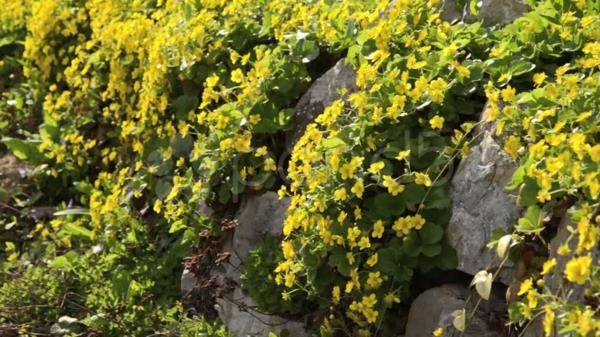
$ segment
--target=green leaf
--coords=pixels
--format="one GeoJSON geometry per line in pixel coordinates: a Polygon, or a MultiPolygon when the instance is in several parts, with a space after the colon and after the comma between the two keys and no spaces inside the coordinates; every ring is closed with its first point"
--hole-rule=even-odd
{"type": "Polygon", "coordinates": [[[328,262],[329,265],[338,269],[339,273],[345,276],[350,276],[351,270],[352,269],[346,258],[346,250],[339,248],[334,249],[329,257],[328,262]]]}
{"type": "Polygon", "coordinates": [[[432,257],[436,256],[440,254],[442,250],[442,246],[438,244],[432,244],[434,245],[429,245],[423,246],[422,250],[422,254],[428,257],[432,257]]]}
{"type": "Polygon", "coordinates": [[[470,12],[474,15],[478,15],[480,10],[481,4],[481,0],[469,0],[469,6],[470,12]]]}
{"type": "Polygon", "coordinates": [[[370,198],[365,201],[365,206],[374,213],[381,217],[385,218],[395,216],[401,215],[405,210],[405,203],[401,196],[392,196],[387,193],[379,193],[374,197],[370,198]]]}
{"type": "Polygon", "coordinates": [[[73,266],[68,259],[64,256],[57,256],[49,265],[49,267],[55,269],[71,269],[74,267],[73,266]]]}
{"type": "Polygon", "coordinates": [[[53,215],[55,216],[59,216],[78,215],[89,215],[90,213],[89,209],[85,208],[69,208],[71,209],[67,209],[55,212],[53,215]]]}
{"type": "Polygon", "coordinates": [[[430,245],[438,242],[442,239],[444,232],[442,227],[431,223],[427,223],[422,229],[418,231],[419,236],[422,242],[428,245],[430,245]]]}
{"type": "Polygon", "coordinates": [[[544,212],[539,207],[534,205],[527,208],[527,210],[524,216],[518,220],[518,225],[516,228],[518,231],[529,234],[536,234],[541,232],[544,228],[543,222],[544,212]]]}
{"type": "Polygon", "coordinates": [[[177,98],[173,103],[173,107],[176,113],[178,119],[183,120],[187,118],[189,112],[195,110],[199,102],[197,97],[190,95],[182,95],[177,98]]]}
{"type": "Polygon", "coordinates": [[[522,203],[526,206],[531,206],[537,204],[537,195],[540,190],[539,186],[537,184],[536,180],[525,176],[523,180],[524,184],[520,192],[520,199],[522,203]]]}
{"type": "Polygon", "coordinates": [[[35,165],[41,163],[43,159],[42,155],[39,151],[37,145],[33,142],[29,141],[25,141],[17,138],[6,137],[1,140],[18,159],[23,160],[35,165]]]}
{"type": "Polygon", "coordinates": [[[187,226],[184,220],[178,220],[171,224],[169,231],[169,233],[174,233],[180,230],[187,228],[187,226]]]}
{"type": "Polygon", "coordinates": [[[345,146],[346,144],[343,140],[337,137],[331,137],[333,138],[328,138],[323,141],[322,140],[321,146],[325,149],[327,150],[335,148],[342,146],[345,146]]]}
{"type": "Polygon", "coordinates": [[[82,236],[87,238],[90,239],[92,238],[92,232],[89,230],[83,227],[72,222],[68,222],[63,225],[62,229],[67,233],[76,236],[82,236]]]}
{"type": "Polygon", "coordinates": [[[393,274],[396,270],[398,266],[395,260],[395,254],[394,250],[389,247],[381,249],[377,252],[378,256],[378,260],[377,269],[385,274],[393,274]]]}

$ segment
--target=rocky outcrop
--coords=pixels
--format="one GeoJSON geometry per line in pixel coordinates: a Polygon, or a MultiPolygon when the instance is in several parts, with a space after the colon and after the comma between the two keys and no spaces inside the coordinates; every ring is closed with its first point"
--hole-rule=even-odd
{"type": "Polygon", "coordinates": [[[1,156],[0,157],[0,188],[5,189],[10,189],[15,187],[21,183],[29,174],[29,170],[24,162],[20,161],[14,156],[11,154],[6,154],[1,156]]]}
{"type": "Polygon", "coordinates": [[[334,101],[342,97],[340,93],[340,89],[346,89],[350,92],[356,91],[356,73],[352,65],[348,64],[342,59],[315,81],[304,95],[300,99],[295,108],[293,128],[288,134],[286,141],[286,148],[289,154],[295,143],[302,135],[309,124],[328,106],[334,101]]]}
{"type": "MultiPolygon", "coordinates": [[[[444,331],[442,336],[446,337],[457,336],[461,334],[453,327],[453,311],[465,308],[468,316],[473,309],[478,295],[472,295],[471,300],[467,303],[470,293],[469,289],[461,285],[452,284],[430,289],[419,295],[412,304],[409,313],[405,337],[431,337],[434,330],[440,328],[444,331]]],[[[492,296],[489,301],[483,301],[465,332],[464,337],[498,337],[503,336],[500,330],[502,324],[498,318],[505,314],[506,307],[498,296],[492,296]]]]}
{"type": "MultiPolygon", "coordinates": [[[[510,182],[517,165],[504,151],[500,142],[494,136],[494,129],[493,124],[488,124],[475,131],[475,136],[480,141],[471,147],[469,154],[460,163],[452,180],[450,191],[453,202],[452,216],[447,229],[447,233],[451,244],[456,250],[459,260],[457,269],[473,275],[482,270],[489,270],[497,268],[500,263],[493,250],[486,247],[494,232],[500,229],[508,233],[520,213],[517,207],[515,198],[505,190],[505,186],[510,182]]],[[[512,271],[510,263],[503,268],[498,280],[506,284],[510,284],[512,271]]]]}
{"type": "MultiPolygon", "coordinates": [[[[211,271],[210,282],[217,285],[221,292],[216,300],[215,311],[234,337],[244,337],[249,336],[266,337],[270,331],[278,333],[285,330],[293,332],[293,336],[302,337],[309,336],[302,323],[292,321],[278,316],[261,313],[257,311],[255,302],[242,290],[240,276],[244,261],[249,252],[259,244],[266,233],[269,233],[276,236],[281,234],[285,213],[289,204],[289,199],[279,200],[276,193],[270,191],[260,194],[248,196],[242,203],[235,217],[237,224],[235,230],[223,243],[222,252],[229,255],[228,262],[222,263],[211,271]]],[[[192,293],[199,283],[195,275],[189,271],[184,271],[181,282],[181,287],[184,294],[192,293]]]]}
{"type": "MultiPolygon", "coordinates": [[[[549,293],[556,294],[568,294],[568,301],[571,303],[584,303],[584,294],[586,286],[568,282],[564,277],[564,272],[567,262],[574,257],[579,238],[578,232],[569,240],[570,233],[568,227],[572,226],[576,227],[569,214],[565,214],[562,219],[555,236],[551,241],[549,249],[550,253],[549,259],[556,258],[557,263],[551,272],[544,277],[544,280],[549,293]],[[570,250],[569,254],[562,256],[557,253],[558,248],[567,242],[570,250]]],[[[523,337],[545,337],[543,325],[543,317],[539,317],[532,322],[524,333],[523,337]]],[[[593,266],[597,265],[600,258],[600,246],[596,246],[591,252],[593,266]]],[[[558,319],[555,322],[554,331],[560,331],[558,319]]],[[[564,335],[556,335],[561,337],[564,335]]]]}
{"type": "Polygon", "coordinates": [[[469,0],[464,1],[464,5],[459,6],[457,0],[445,0],[443,4],[441,16],[443,20],[451,22],[455,20],[470,22],[474,22],[478,20],[483,20],[485,24],[507,24],[512,22],[516,19],[521,16],[529,10],[526,1],[522,0],[478,0],[479,14],[474,16],[469,10],[469,0]]]}

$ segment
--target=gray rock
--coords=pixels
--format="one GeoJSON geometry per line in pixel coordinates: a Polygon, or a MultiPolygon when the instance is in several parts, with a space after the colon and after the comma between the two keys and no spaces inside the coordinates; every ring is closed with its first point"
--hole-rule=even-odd
{"type": "MultiPolygon", "coordinates": [[[[452,215],[447,231],[450,243],[456,249],[459,261],[457,269],[473,275],[481,270],[490,270],[498,267],[500,263],[493,250],[488,249],[486,245],[491,239],[493,233],[499,229],[509,232],[514,222],[518,217],[520,212],[516,205],[516,199],[505,190],[505,186],[510,182],[517,165],[504,151],[499,141],[494,138],[494,128],[492,124],[488,124],[475,131],[475,136],[482,140],[471,148],[470,153],[461,161],[451,182],[450,192],[453,203],[452,215]]],[[[510,284],[513,266],[507,263],[500,274],[498,280],[506,284],[510,284]]]]}
{"type": "Polygon", "coordinates": [[[17,186],[25,181],[30,174],[30,170],[27,166],[25,162],[21,161],[11,154],[4,154],[0,156],[0,188],[7,189],[11,189],[17,186]]]}
{"type": "MultiPolygon", "coordinates": [[[[292,336],[305,337],[311,336],[300,322],[296,322],[274,315],[270,315],[258,312],[254,301],[242,291],[240,278],[243,262],[250,251],[260,244],[265,234],[280,235],[282,231],[285,214],[289,204],[289,199],[280,200],[275,192],[268,191],[261,194],[250,195],[243,201],[235,217],[238,224],[233,235],[229,235],[223,245],[222,251],[230,253],[229,261],[212,270],[211,277],[220,289],[232,289],[223,293],[216,300],[215,309],[220,318],[234,337],[266,337],[270,331],[279,333],[283,330],[288,330],[292,336]]],[[[191,293],[198,284],[198,281],[190,271],[184,271],[181,281],[181,288],[184,295],[191,293]]]]}
{"type": "Polygon", "coordinates": [[[302,135],[307,127],[317,116],[323,112],[324,108],[328,106],[334,101],[342,97],[338,91],[342,88],[347,88],[349,93],[357,90],[356,83],[356,74],[352,66],[345,63],[343,59],[334,64],[336,65],[330,69],[313,83],[296,105],[293,125],[293,129],[288,133],[286,141],[286,150],[290,153],[295,143],[302,135]]]}
{"type": "Polygon", "coordinates": [[[469,12],[469,1],[465,1],[465,4],[461,9],[455,0],[445,0],[442,7],[441,19],[451,22],[455,20],[469,22],[474,22],[478,20],[483,20],[484,24],[488,25],[495,24],[509,24],[529,10],[527,3],[523,0],[477,0],[481,5],[479,15],[476,16],[469,12]]]}
{"type": "MultiPolygon", "coordinates": [[[[549,249],[550,251],[550,258],[556,258],[557,263],[553,270],[543,278],[549,291],[552,295],[561,293],[567,296],[571,304],[584,303],[584,296],[585,286],[575,284],[567,281],[563,274],[567,263],[574,255],[578,243],[579,237],[577,232],[568,243],[571,253],[565,256],[561,256],[557,254],[558,248],[567,241],[570,234],[568,227],[572,226],[576,228],[577,224],[573,222],[569,214],[565,214],[562,219],[559,225],[556,236],[551,240],[549,249]]],[[[525,332],[524,337],[544,337],[543,320],[543,316],[532,322],[525,332]]],[[[596,246],[591,252],[592,256],[592,265],[597,265],[600,257],[600,246],[596,246]]],[[[554,328],[554,337],[567,337],[570,335],[557,333],[560,329],[557,319],[554,328]]]]}
{"type": "Polygon", "coordinates": [[[243,201],[239,210],[236,215],[239,224],[235,231],[233,238],[233,246],[237,255],[243,260],[247,255],[250,250],[260,243],[264,235],[268,233],[275,235],[280,235],[282,231],[285,215],[290,202],[288,198],[280,200],[276,192],[268,191],[261,194],[251,195],[243,201]]]}
{"type": "Polygon", "coordinates": [[[266,337],[270,331],[279,333],[286,329],[290,334],[290,336],[299,337],[309,337],[310,335],[306,330],[302,323],[293,321],[273,315],[267,315],[254,310],[255,304],[251,298],[242,292],[243,291],[237,286],[234,291],[217,299],[216,309],[220,318],[235,337],[266,337]]]}
{"type": "MultiPolygon", "coordinates": [[[[406,337],[431,337],[434,330],[442,328],[444,332],[442,336],[446,337],[459,336],[460,333],[454,328],[453,323],[454,318],[452,314],[455,310],[466,308],[467,318],[473,308],[478,295],[473,295],[468,304],[467,300],[471,292],[469,289],[461,285],[443,285],[439,287],[430,289],[419,295],[412,304],[409,312],[406,330],[406,337]]],[[[483,301],[468,327],[464,337],[499,337],[503,335],[498,331],[494,330],[494,322],[490,319],[497,315],[502,315],[506,308],[502,301],[495,295],[490,298],[490,301],[483,301]]]]}
{"type": "Polygon", "coordinates": [[[197,284],[197,280],[194,274],[190,271],[186,269],[185,269],[182,274],[180,282],[180,287],[182,295],[184,298],[193,291],[197,284]]]}
{"type": "MultiPolygon", "coordinates": [[[[550,244],[550,258],[556,258],[557,263],[552,272],[544,278],[545,282],[552,293],[558,293],[561,289],[565,294],[570,293],[569,298],[573,303],[582,303],[584,298],[584,293],[585,287],[566,281],[563,275],[567,262],[575,256],[575,252],[579,241],[579,235],[577,231],[577,223],[572,220],[567,212],[563,218],[558,228],[557,234],[552,240],[550,244]],[[558,248],[564,243],[566,243],[570,233],[568,229],[569,225],[573,227],[575,231],[574,237],[570,240],[568,245],[572,253],[565,256],[559,256],[557,253],[558,248]]],[[[600,256],[600,246],[598,245],[591,250],[592,262],[593,266],[598,264],[598,260],[600,256]]]]}

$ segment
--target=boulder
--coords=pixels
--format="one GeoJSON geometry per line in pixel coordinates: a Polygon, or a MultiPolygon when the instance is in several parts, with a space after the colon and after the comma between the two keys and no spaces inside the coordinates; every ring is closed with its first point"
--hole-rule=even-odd
{"type": "Polygon", "coordinates": [[[30,174],[29,170],[26,164],[15,157],[11,154],[0,155],[0,188],[9,190],[17,186],[23,182],[30,174]]]}
{"type": "Polygon", "coordinates": [[[451,22],[455,20],[470,22],[474,22],[478,20],[483,20],[484,24],[488,25],[495,24],[509,24],[529,10],[529,8],[525,0],[478,0],[479,5],[479,15],[476,16],[469,12],[469,1],[464,1],[464,5],[460,8],[455,0],[445,0],[442,7],[441,19],[451,22]]]}
{"type": "MultiPolygon", "coordinates": [[[[584,293],[587,286],[575,284],[567,281],[564,276],[564,272],[567,262],[574,257],[579,237],[577,232],[569,242],[568,246],[572,252],[564,256],[557,255],[557,251],[560,246],[565,243],[570,235],[568,227],[572,226],[576,228],[577,224],[573,222],[569,215],[565,214],[560,223],[555,237],[551,240],[549,249],[550,253],[549,259],[556,258],[557,262],[552,271],[543,278],[545,282],[549,292],[553,294],[557,294],[561,292],[568,295],[569,303],[584,303],[584,293]]],[[[524,333],[523,337],[545,337],[543,325],[543,316],[533,321],[524,333]]],[[[598,265],[598,260],[600,257],[600,246],[597,245],[591,252],[593,266],[598,265]]],[[[555,322],[554,331],[560,331],[557,319],[555,322]]],[[[569,336],[566,334],[556,334],[556,337],[564,337],[569,336]]]]}
{"type": "MultiPolygon", "coordinates": [[[[478,297],[475,293],[467,304],[467,299],[471,293],[469,289],[461,285],[447,284],[436,288],[432,288],[419,295],[412,304],[408,316],[405,337],[431,337],[434,330],[442,328],[444,337],[458,336],[461,334],[453,327],[453,311],[466,308],[467,317],[474,307],[478,297]]],[[[502,317],[506,311],[506,307],[500,296],[493,294],[489,301],[483,301],[476,312],[464,335],[466,337],[498,337],[503,336],[501,331],[502,317]]]]}
{"type": "Polygon", "coordinates": [[[356,74],[352,65],[348,64],[342,59],[315,81],[300,99],[295,108],[293,128],[288,134],[286,138],[286,149],[290,154],[296,142],[303,134],[307,126],[328,106],[334,101],[342,97],[339,92],[340,89],[345,88],[350,92],[356,91],[356,74]]]}
{"type": "MultiPolygon", "coordinates": [[[[289,205],[289,199],[280,200],[275,192],[268,191],[260,194],[251,195],[245,198],[235,216],[237,224],[233,233],[227,236],[221,249],[223,253],[230,253],[228,261],[219,264],[212,269],[208,278],[211,285],[218,291],[215,308],[217,314],[234,337],[267,337],[269,332],[280,332],[287,329],[293,336],[304,337],[311,336],[304,328],[302,323],[293,321],[274,315],[265,314],[257,311],[255,302],[242,290],[240,277],[244,261],[250,251],[260,244],[265,234],[269,233],[276,236],[281,235],[286,211],[289,205]]],[[[186,270],[182,275],[181,286],[183,294],[191,294],[200,283],[190,271],[186,270]]]]}
{"type": "Polygon", "coordinates": [[[271,332],[280,333],[285,330],[289,332],[288,336],[301,337],[309,337],[310,335],[306,330],[302,323],[289,320],[278,316],[263,314],[253,309],[256,305],[252,299],[244,293],[240,287],[236,287],[233,292],[226,294],[222,297],[217,299],[216,309],[220,319],[223,321],[232,335],[236,337],[266,337],[271,332]]]}
{"type": "MultiPolygon", "coordinates": [[[[567,262],[573,258],[579,241],[579,234],[577,231],[577,223],[572,220],[569,214],[565,214],[558,228],[557,233],[550,243],[550,258],[556,258],[557,263],[552,272],[545,276],[544,280],[549,290],[553,293],[558,293],[561,289],[565,294],[570,292],[569,299],[574,303],[584,303],[584,293],[585,287],[566,281],[563,284],[564,276],[564,272],[567,262]],[[557,250],[562,244],[566,243],[570,233],[568,229],[569,225],[575,228],[575,233],[572,239],[568,242],[568,246],[571,252],[565,256],[561,256],[557,254],[557,250]]],[[[598,260],[600,256],[600,245],[597,246],[591,250],[592,262],[592,266],[598,265],[598,260]]]]}
{"type": "MultiPolygon", "coordinates": [[[[451,181],[450,192],[453,202],[452,215],[447,230],[449,241],[456,251],[458,256],[458,270],[474,275],[481,270],[488,270],[497,268],[500,263],[493,250],[486,247],[494,232],[499,229],[509,233],[514,222],[519,216],[520,212],[516,205],[516,198],[506,191],[505,187],[511,180],[514,172],[518,166],[504,151],[500,141],[494,137],[495,129],[491,122],[474,131],[479,140],[470,150],[469,154],[460,163],[451,181]]],[[[508,262],[500,273],[498,281],[510,284],[513,266],[508,262]]]]}

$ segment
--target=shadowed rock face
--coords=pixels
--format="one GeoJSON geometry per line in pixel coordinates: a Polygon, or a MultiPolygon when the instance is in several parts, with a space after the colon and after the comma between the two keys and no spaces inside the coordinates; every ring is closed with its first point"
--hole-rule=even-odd
{"type": "MultiPolygon", "coordinates": [[[[447,337],[454,336],[458,336],[459,332],[454,329],[453,324],[454,316],[451,314],[456,310],[466,308],[468,316],[476,304],[477,295],[472,296],[468,304],[466,303],[470,293],[469,289],[462,285],[448,284],[427,290],[416,298],[411,307],[409,314],[405,337],[431,337],[434,330],[442,328],[444,332],[442,336],[447,337]]],[[[484,301],[476,313],[464,336],[467,337],[501,337],[502,335],[497,326],[492,323],[494,316],[501,315],[506,308],[501,299],[496,296],[492,296],[488,302],[484,301]]]]}
{"type": "Polygon", "coordinates": [[[352,66],[348,64],[342,59],[336,63],[334,67],[329,70],[314,82],[305,94],[300,99],[295,108],[295,112],[293,125],[293,129],[288,133],[286,141],[286,149],[290,154],[294,145],[304,132],[309,124],[328,106],[334,101],[341,98],[338,90],[345,88],[350,92],[356,91],[356,74],[352,66]]]}
{"type": "MultiPolygon", "coordinates": [[[[456,249],[459,261],[457,269],[473,275],[482,270],[490,270],[498,267],[500,263],[493,250],[488,249],[486,245],[491,239],[492,235],[496,230],[501,229],[508,232],[520,214],[515,202],[515,198],[505,190],[505,186],[510,182],[517,165],[504,151],[500,143],[494,136],[494,126],[490,124],[475,131],[475,137],[479,137],[480,141],[472,147],[467,157],[462,160],[452,180],[450,191],[453,202],[452,216],[447,228],[447,232],[451,245],[456,249]]],[[[504,267],[498,281],[508,284],[511,282],[512,269],[510,264],[504,267]]]]}
{"type": "Polygon", "coordinates": [[[499,24],[509,24],[529,10],[525,0],[479,0],[480,6],[480,12],[478,16],[472,15],[469,11],[469,4],[470,0],[466,0],[462,8],[459,7],[456,0],[444,0],[442,9],[441,18],[446,21],[451,22],[455,20],[469,22],[474,22],[478,20],[483,20],[484,24],[488,25],[499,24]]]}
{"type": "Polygon", "coordinates": [[[25,180],[29,173],[29,171],[25,163],[19,161],[16,157],[11,154],[0,155],[0,188],[6,189],[10,189],[15,187],[25,180]]]}
{"type": "MultiPolygon", "coordinates": [[[[261,337],[266,337],[270,331],[277,332],[284,330],[291,332],[292,336],[303,337],[309,336],[302,323],[293,321],[274,315],[263,314],[255,310],[256,304],[242,289],[240,276],[243,268],[243,263],[249,252],[260,244],[265,234],[269,233],[275,236],[281,235],[286,211],[289,205],[289,199],[280,200],[275,192],[268,191],[261,194],[251,195],[246,198],[241,205],[235,217],[238,223],[234,233],[227,238],[222,247],[223,252],[231,253],[228,262],[211,271],[211,278],[223,289],[230,289],[220,294],[216,301],[215,309],[220,319],[235,337],[244,337],[248,336],[261,337]]],[[[192,292],[198,285],[198,280],[190,271],[183,271],[181,286],[184,295],[192,292]]]]}

